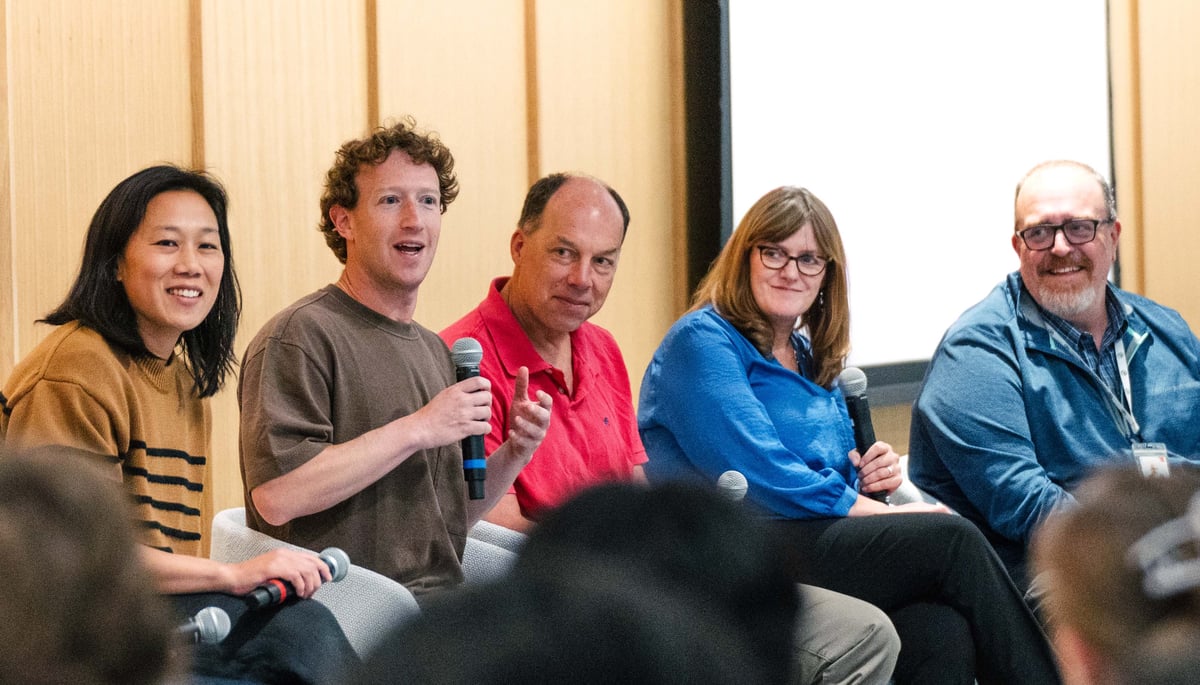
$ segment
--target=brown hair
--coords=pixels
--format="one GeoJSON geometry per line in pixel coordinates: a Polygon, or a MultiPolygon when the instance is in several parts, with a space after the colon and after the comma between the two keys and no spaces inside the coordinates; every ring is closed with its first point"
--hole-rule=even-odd
{"type": "Polygon", "coordinates": [[[0,454],[0,563],[6,586],[0,597],[0,681],[40,684],[129,685],[158,683],[174,664],[170,648],[175,631],[167,602],[155,592],[149,573],[143,567],[120,483],[88,459],[61,447],[46,447],[17,454],[0,454]]]}
{"type": "Polygon", "coordinates": [[[811,224],[817,244],[828,260],[819,297],[801,318],[800,323],[806,329],[812,344],[815,382],[826,387],[830,386],[841,370],[849,350],[849,312],[844,250],[834,218],[826,206],[806,188],[784,186],[768,192],[750,208],[698,287],[693,299],[692,311],[711,303],[718,313],[749,339],[762,354],[770,355],[772,343],[772,327],[755,300],[751,286],[749,260],[754,247],[762,243],[776,243],[784,241],[807,223],[811,224]]]}
{"type": "MultiPolygon", "coordinates": [[[[1130,556],[1131,547],[1153,529],[1173,519],[1188,516],[1189,501],[1200,486],[1200,471],[1173,464],[1170,478],[1144,478],[1136,468],[1105,469],[1091,476],[1076,492],[1078,506],[1052,515],[1034,536],[1032,561],[1041,581],[1046,583],[1045,609],[1052,626],[1069,626],[1097,652],[1106,656],[1117,682],[1175,682],[1169,672],[1181,664],[1184,671],[1195,671],[1194,641],[1200,638],[1200,588],[1192,587],[1167,597],[1151,597],[1144,589],[1147,573],[1130,556]]],[[[1162,553],[1167,564],[1196,560],[1200,541],[1190,540],[1162,553]]]]}
{"type": "Polygon", "coordinates": [[[347,242],[337,231],[329,211],[335,205],[354,210],[358,200],[357,176],[363,165],[376,166],[383,163],[396,150],[406,152],[415,164],[430,164],[438,175],[440,198],[440,209],[443,214],[459,193],[452,154],[435,133],[417,130],[414,118],[407,117],[397,123],[377,129],[365,138],[348,141],[337,151],[334,164],[327,172],[324,192],[321,199],[321,220],[319,227],[328,245],[343,265],[347,257],[347,242]]]}

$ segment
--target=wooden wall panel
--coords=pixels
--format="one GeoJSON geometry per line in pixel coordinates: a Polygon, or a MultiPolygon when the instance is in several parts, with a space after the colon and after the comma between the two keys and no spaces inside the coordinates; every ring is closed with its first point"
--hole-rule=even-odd
{"type": "Polygon", "coordinates": [[[126,0],[93,4],[84,0],[7,0],[7,84],[10,181],[6,211],[11,221],[12,285],[5,321],[14,321],[12,351],[4,357],[4,372],[11,368],[12,355],[23,357],[50,329],[32,323],[63,299],[77,270],[87,224],[102,198],[116,183],[138,169],[162,161],[190,164],[191,107],[189,94],[187,0],[126,0]]]}
{"type": "Polygon", "coordinates": [[[568,3],[540,0],[536,7],[539,168],[542,174],[557,171],[582,171],[601,177],[621,194],[630,208],[631,223],[609,300],[594,321],[612,331],[625,355],[636,399],[642,374],[665,332],[680,313],[684,259],[675,249],[683,215],[675,199],[684,189],[673,185],[675,178],[671,101],[673,48],[670,32],[674,24],[673,3],[666,0],[584,0],[568,3]]]}
{"type": "Polygon", "coordinates": [[[1194,39],[1200,30],[1200,5],[1184,0],[1138,3],[1140,97],[1142,173],[1142,230],[1144,234],[1144,294],[1178,310],[1195,330],[1200,326],[1200,300],[1194,282],[1194,258],[1200,251],[1200,233],[1195,229],[1200,212],[1200,195],[1195,191],[1200,174],[1200,130],[1196,123],[1200,114],[1200,47],[1194,39]]]}
{"type": "Polygon", "coordinates": [[[1120,283],[1122,288],[1139,293],[1145,292],[1143,255],[1142,208],[1141,83],[1138,58],[1140,39],[1136,5],[1138,0],[1109,0],[1109,55],[1112,128],[1113,176],[1122,230],[1120,241],[1120,283]]]}
{"type": "Polygon", "coordinates": [[[15,332],[18,321],[15,315],[13,298],[16,284],[13,277],[12,262],[12,209],[9,173],[9,136],[8,105],[9,79],[7,58],[8,46],[6,11],[7,0],[0,0],[0,137],[4,141],[0,146],[0,379],[6,378],[16,361],[15,332]]]}
{"type": "Polygon", "coordinates": [[[454,154],[461,193],[444,216],[437,256],[419,295],[416,320],[437,332],[482,301],[491,278],[510,273],[509,238],[516,224],[525,192],[533,179],[528,179],[524,10],[522,0],[448,0],[416,3],[378,2],[377,28],[380,115],[385,121],[411,114],[422,128],[436,131],[454,154]]]}
{"type": "MultiPolygon", "coordinates": [[[[206,166],[225,183],[230,195],[230,218],[234,258],[242,286],[244,303],[237,348],[239,355],[268,318],[303,295],[337,279],[341,266],[317,230],[323,176],[341,143],[365,131],[367,95],[364,3],[341,0],[205,0],[201,6],[204,119],[204,154],[206,166]]],[[[216,509],[242,505],[243,499],[237,447],[238,422],[234,383],[214,399],[213,459],[216,509]]]]}

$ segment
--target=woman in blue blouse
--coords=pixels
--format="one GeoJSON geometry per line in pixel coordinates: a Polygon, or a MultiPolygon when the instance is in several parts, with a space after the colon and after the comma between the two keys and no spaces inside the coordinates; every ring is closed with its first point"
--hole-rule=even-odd
{"type": "Polygon", "coordinates": [[[1052,683],[1060,681],[1045,636],[985,539],[972,525],[941,506],[923,503],[889,506],[861,493],[889,493],[902,483],[897,454],[886,443],[877,442],[862,456],[857,453],[844,400],[833,384],[849,351],[849,316],[844,252],[834,219],[823,203],[804,188],[782,187],[768,193],[749,210],[698,289],[692,310],[672,327],[655,354],[644,377],[640,396],[639,427],[650,460],[645,469],[650,480],[695,479],[713,483],[724,470],[739,470],[749,481],[746,500],[775,521],[793,553],[797,581],[825,587],[872,602],[890,614],[903,645],[894,678],[897,683],[1052,683]]]}

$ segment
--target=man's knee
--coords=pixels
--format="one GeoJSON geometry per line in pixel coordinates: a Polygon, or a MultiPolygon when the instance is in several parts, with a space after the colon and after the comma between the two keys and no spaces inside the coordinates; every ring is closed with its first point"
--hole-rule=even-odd
{"type": "Polygon", "coordinates": [[[800,585],[801,605],[795,635],[795,683],[886,683],[891,676],[900,650],[900,639],[890,620],[882,610],[866,602],[825,589],[800,585]]]}

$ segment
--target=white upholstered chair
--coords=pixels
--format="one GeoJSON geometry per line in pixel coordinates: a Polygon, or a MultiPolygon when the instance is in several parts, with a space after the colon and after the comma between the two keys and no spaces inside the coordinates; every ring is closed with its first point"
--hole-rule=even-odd
{"type": "MultiPolygon", "coordinates": [[[[338,621],[349,641],[359,655],[365,657],[390,630],[400,622],[419,613],[419,608],[413,594],[402,585],[387,577],[352,563],[345,578],[339,582],[323,584],[312,597],[328,607],[338,621]]],[[[244,507],[219,511],[214,518],[210,557],[218,561],[235,563],[260,555],[277,548],[303,549],[246,527],[244,507]]]]}
{"type": "MultiPolygon", "coordinates": [[[[395,624],[420,613],[417,602],[409,590],[392,579],[352,563],[346,577],[342,581],[324,584],[313,596],[331,610],[357,653],[365,657],[395,624]]],[[[526,537],[522,534],[482,520],[472,528],[465,546],[463,564],[464,579],[469,583],[491,582],[504,576],[516,558],[516,552],[526,537]]],[[[303,549],[249,528],[246,524],[244,507],[222,510],[214,517],[210,556],[215,560],[236,563],[278,548],[303,549]]]]}

